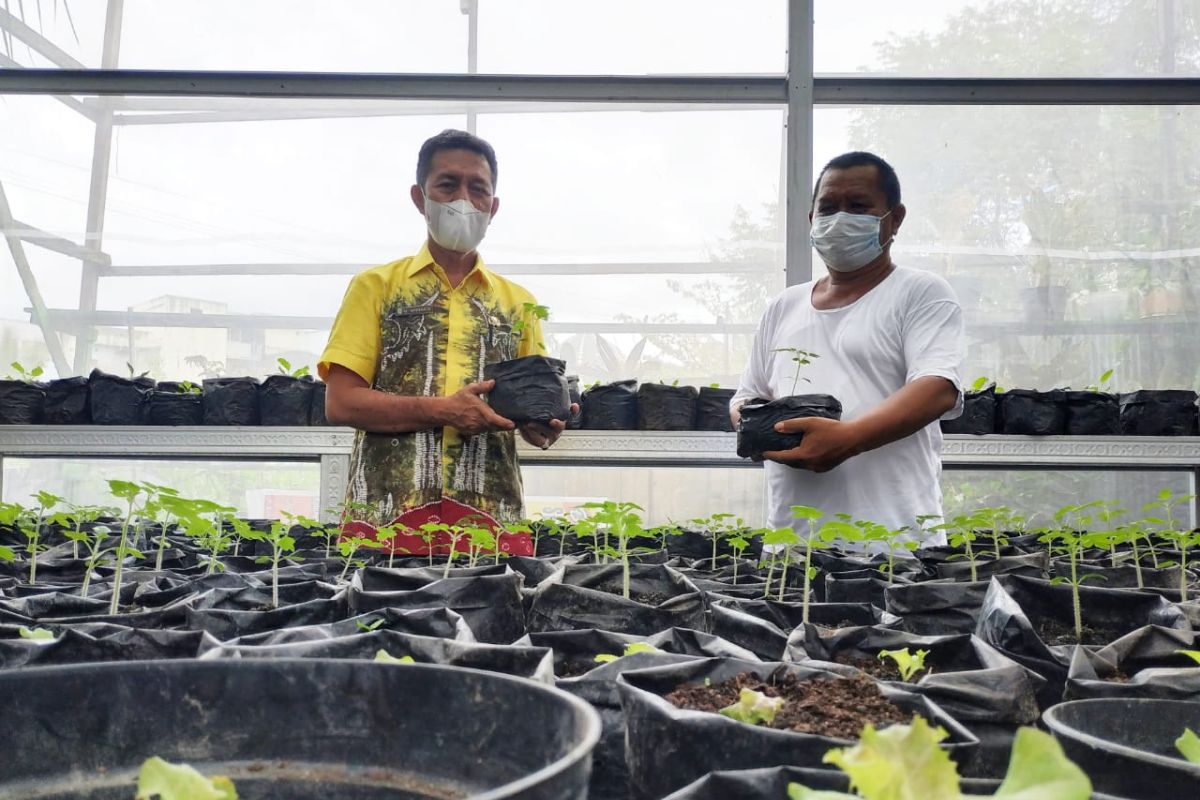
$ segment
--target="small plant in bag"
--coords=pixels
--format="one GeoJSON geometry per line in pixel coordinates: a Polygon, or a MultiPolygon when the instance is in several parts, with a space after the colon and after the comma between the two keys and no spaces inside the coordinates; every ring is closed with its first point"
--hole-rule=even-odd
{"type": "MultiPolygon", "coordinates": [[[[796,366],[792,388],[790,394],[795,395],[801,377],[801,373],[804,368],[811,365],[815,359],[821,357],[816,353],[797,348],[777,348],[771,352],[780,353],[786,353],[790,354],[790,359],[796,366]]],[[[812,383],[810,379],[806,377],[802,380],[812,383]]]]}
{"type": "Polygon", "coordinates": [[[907,648],[892,650],[880,650],[876,657],[881,660],[886,659],[892,660],[900,673],[902,680],[910,683],[916,675],[926,669],[925,660],[930,651],[920,649],[913,653],[907,648]]]}
{"type": "Polygon", "coordinates": [[[1185,729],[1183,733],[1174,743],[1177,750],[1188,762],[1195,764],[1200,764],[1200,736],[1190,729],[1185,729]]]}
{"type": "Polygon", "coordinates": [[[615,661],[622,657],[628,656],[640,653],[658,653],[662,651],[646,642],[633,642],[626,645],[621,655],[619,656],[612,654],[599,654],[594,657],[594,661],[598,663],[610,663],[615,661]]]}
{"type": "Polygon", "coordinates": [[[129,544],[129,529],[141,507],[139,501],[144,501],[146,489],[139,483],[111,478],[108,482],[110,492],[115,498],[126,501],[126,509],[114,555],[115,561],[112,589],[112,595],[109,614],[116,615],[119,610],[120,593],[123,577],[124,562],[130,555],[140,559],[142,555],[129,544]]]}
{"type": "Polygon", "coordinates": [[[36,366],[28,370],[19,362],[14,362],[10,364],[12,371],[6,377],[7,380],[19,381],[28,384],[35,384],[40,377],[45,373],[41,366],[36,366]]]}
{"type": "Polygon", "coordinates": [[[589,521],[605,530],[605,545],[606,555],[619,559],[622,565],[622,596],[626,599],[630,599],[630,540],[643,534],[640,517],[636,512],[645,510],[633,503],[606,501],[601,503],[585,503],[584,507],[595,511],[589,521]],[[615,548],[608,548],[608,540],[610,536],[616,538],[617,544],[615,548]]]}
{"type": "Polygon", "coordinates": [[[275,360],[278,366],[279,374],[294,378],[300,378],[310,375],[310,370],[308,366],[303,366],[296,368],[285,358],[280,357],[275,360]]]}
{"type": "Polygon", "coordinates": [[[224,776],[206,777],[189,765],[171,763],[155,756],[144,761],[139,771],[135,800],[238,800],[238,794],[232,781],[224,776]]]}
{"type": "Polygon", "coordinates": [[[42,533],[47,514],[52,508],[63,502],[63,498],[43,490],[32,495],[37,502],[37,508],[36,513],[32,510],[17,517],[16,522],[18,528],[27,539],[26,552],[29,557],[30,567],[28,583],[32,584],[36,583],[37,554],[48,547],[41,542],[42,533]]]}
{"type": "Polygon", "coordinates": [[[1050,581],[1052,585],[1068,584],[1071,588],[1073,622],[1076,640],[1081,642],[1083,637],[1082,616],[1079,588],[1088,580],[1105,580],[1104,576],[1092,573],[1079,575],[1078,566],[1082,552],[1087,548],[1105,544],[1105,534],[1090,533],[1086,532],[1094,520],[1088,512],[1097,506],[1096,502],[1079,505],[1069,505],[1058,510],[1053,517],[1059,526],[1044,533],[1038,540],[1050,545],[1052,553],[1055,545],[1068,557],[1070,576],[1057,576],[1050,581]]]}
{"type": "Polygon", "coordinates": [[[786,702],[783,697],[770,697],[761,692],[746,688],[741,688],[737,702],[729,706],[719,709],[720,714],[740,722],[753,725],[771,725],[786,702]]]}

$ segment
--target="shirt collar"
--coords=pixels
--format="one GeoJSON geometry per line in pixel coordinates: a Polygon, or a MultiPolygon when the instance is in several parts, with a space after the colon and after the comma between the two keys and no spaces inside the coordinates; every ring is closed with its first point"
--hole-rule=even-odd
{"type": "MultiPolygon", "coordinates": [[[[475,266],[465,279],[463,286],[475,281],[485,289],[491,289],[493,285],[493,274],[486,266],[481,256],[477,253],[475,266]]],[[[413,277],[421,272],[434,266],[436,262],[429,249],[427,240],[411,261],[405,277],[413,277]]]]}

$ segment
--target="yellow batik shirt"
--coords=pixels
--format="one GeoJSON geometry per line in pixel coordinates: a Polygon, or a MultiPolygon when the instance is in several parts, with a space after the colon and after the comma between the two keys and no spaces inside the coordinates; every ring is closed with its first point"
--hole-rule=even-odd
{"type": "MultiPolygon", "coordinates": [[[[317,367],[323,379],[333,363],[359,374],[376,390],[404,396],[448,396],[482,378],[485,365],[545,351],[539,319],[526,306],[535,302],[529,291],[487,269],[481,259],[458,287],[452,287],[442,267],[435,263],[426,244],[417,255],[365,271],[352,279],[317,367]]],[[[495,432],[466,437],[450,427],[406,433],[384,434],[358,431],[351,460],[348,500],[374,506],[371,522],[387,523],[406,510],[448,497],[486,512],[503,522],[519,519],[523,514],[522,488],[514,432],[495,432]]]]}

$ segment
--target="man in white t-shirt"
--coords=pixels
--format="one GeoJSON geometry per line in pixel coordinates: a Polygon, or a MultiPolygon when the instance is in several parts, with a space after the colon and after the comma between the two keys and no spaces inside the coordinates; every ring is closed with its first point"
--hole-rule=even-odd
{"type": "Polygon", "coordinates": [[[830,516],[841,513],[919,534],[918,516],[942,514],[940,418],[955,418],[962,409],[960,366],[965,351],[960,303],[946,281],[933,273],[896,266],[890,258],[890,246],[906,217],[898,180],[891,166],[874,154],[853,151],[829,161],[818,178],[810,214],[813,246],[828,267],[828,276],[786,289],[769,304],[758,327],[751,356],[730,409],[736,424],[743,403],[755,398],[771,400],[793,394],[828,393],[842,402],[843,419],[805,418],[780,422],[777,431],[804,434],[799,448],[766,454],[769,526],[804,528],[792,518],[791,505],[814,506],[830,516]],[[785,348],[805,350],[818,356],[796,376],[797,365],[785,348]]]}

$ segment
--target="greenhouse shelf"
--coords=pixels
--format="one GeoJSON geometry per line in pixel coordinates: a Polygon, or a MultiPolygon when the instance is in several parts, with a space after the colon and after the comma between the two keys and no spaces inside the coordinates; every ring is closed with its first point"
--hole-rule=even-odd
{"type": "MultiPolygon", "coordinates": [[[[212,460],[304,461],[320,463],[322,509],[337,504],[344,496],[355,432],[348,428],[280,427],[5,426],[0,427],[0,482],[4,457],[150,458],[212,460]]],[[[947,435],[943,450],[943,464],[950,469],[1077,469],[1185,471],[1191,473],[1194,487],[1200,479],[1200,437],[1056,437],[947,435]]],[[[522,463],[539,465],[641,467],[758,467],[757,463],[737,457],[735,434],[715,432],[569,431],[547,452],[519,442],[522,463]]]]}

